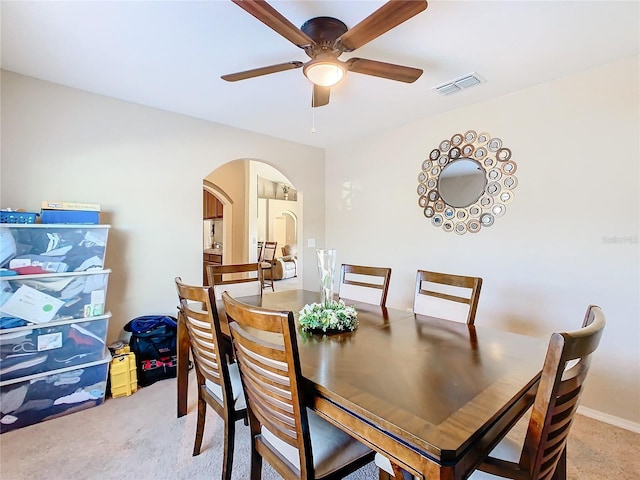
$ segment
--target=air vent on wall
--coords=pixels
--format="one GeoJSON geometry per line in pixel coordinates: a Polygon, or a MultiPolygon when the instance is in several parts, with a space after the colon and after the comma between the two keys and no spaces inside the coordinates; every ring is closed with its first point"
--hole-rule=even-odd
{"type": "Polygon", "coordinates": [[[449,95],[458,92],[462,90],[485,82],[477,73],[473,72],[472,73],[459,77],[453,80],[439,85],[432,88],[434,90],[443,95],[449,95]]]}

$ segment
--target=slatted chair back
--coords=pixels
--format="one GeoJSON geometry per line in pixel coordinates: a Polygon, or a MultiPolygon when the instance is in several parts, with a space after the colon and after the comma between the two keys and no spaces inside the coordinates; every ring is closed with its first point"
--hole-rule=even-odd
{"type": "Polygon", "coordinates": [[[273,241],[268,241],[264,243],[263,261],[266,262],[271,262],[275,259],[277,247],[277,242],[273,241]]]}
{"type": "Polygon", "coordinates": [[[237,297],[253,295],[262,295],[262,269],[259,263],[248,263],[244,264],[215,265],[211,264],[207,264],[207,272],[209,283],[213,286],[216,300],[220,300],[222,295],[225,290],[230,292],[232,296],[237,297]]]}
{"type": "Polygon", "coordinates": [[[606,323],[603,313],[599,306],[589,305],[581,329],[568,332],[554,333],[551,337],[525,440],[520,462],[522,469],[529,472],[529,478],[536,480],[550,480],[565,448],[573,419],[576,412],[590,365],[592,355],[598,346],[606,323]]]}
{"type": "Polygon", "coordinates": [[[306,410],[299,381],[301,375],[294,321],[292,312],[277,312],[242,304],[224,292],[223,297],[224,307],[229,322],[232,339],[249,407],[249,420],[257,451],[285,478],[314,478],[314,471],[306,410]],[[299,468],[284,459],[265,439],[265,428],[268,432],[267,436],[275,437],[298,451],[299,455],[299,468]]]}
{"type": "Polygon", "coordinates": [[[464,320],[470,325],[474,324],[477,307],[482,284],[482,278],[441,273],[422,270],[418,270],[416,278],[413,313],[433,316],[458,321],[464,320]]]}
{"type": "Polygon", "coordinates": [[[262,260],[260,263],[263,273],[263,288],[269,286],[275,291],[274,285],[273,274],[273,264],[275,259],[277,246],[277,242],[273,241],[264,241],[262,260]]]}
{"type": "Polygon", "coordinates": [[[203,438],[206,416],[207,405],[212,407],[222,418],[224,423],[224,435],[222,473],[221,480],[231,480],[232,472],[235,435],[235,422],[241,419],[247,420],[247,409],[237,366],[228,364],[231,353],[231,347],[222,334],[215,304],[213,288],[189,285],[183,283],[180,277],[176,277],[175,282],[179,300],[179,321],[186,327],[195,368],[198,389],[197,418],[193,455],[199,455],[203,438]]]}
{"type": "Polygon", "coordinates": [[[222,336],[218,320],[214,320],[214,315],[217,315],[211,287],[192,286],[183,283],[178,276],[175,281],[180,304],[179,312],[187,328],[197,374],[204,379],[208,380],[220,386],[224,392],[226,390],[224,377],[227,366],[224,355],[220,348],[219,340],[222,336]]]}
{"type": "Polygon", "coordinates": [[[390,280],[391,272],[391,268],[365,266],[346,264],[342,264],[340,277],[339,296],[340,298],[378,305],[385,307],[390,280]]]}

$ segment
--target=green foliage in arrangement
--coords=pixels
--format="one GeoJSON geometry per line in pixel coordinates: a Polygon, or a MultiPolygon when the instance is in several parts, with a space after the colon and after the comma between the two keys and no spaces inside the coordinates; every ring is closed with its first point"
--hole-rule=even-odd
{"type": "Polygon", "coordinates": [[[318,303],[307,304],[299,313],[299,318],[298,322],[303,332],[321,332],[352,331],[356,329],[358,324],[356,309],[352,306],[347,306],[341,299],[340,301],[325,305],[318,303]]]}

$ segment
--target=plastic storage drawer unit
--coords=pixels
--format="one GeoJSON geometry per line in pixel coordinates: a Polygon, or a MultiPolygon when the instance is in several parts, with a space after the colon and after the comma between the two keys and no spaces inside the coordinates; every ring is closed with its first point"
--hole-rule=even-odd
{"type": "Polygon", "coordinates": [[[94,362],[86,363],[76,366],[0,382],[1,415],[0,420],[0,433],[4,433],[15,429],[89,408],[100,405],[104,402],[109,364],[111,356],[107,349],[101,359],[94,362]]]}
{"type": "Polygon", "coordinates": [[[107,270],[92,270],[80,273],[47,274],[39,275],[25,275],[6,277],[0,277],[0,321],[2,328],[22,326],[29,324],[41,324],[72,319],[79,319],[103,315],[105,311],[105,306],[108,278],[111,271],[107,270]]]}
{"type": "Polygon", "coordinates": [[[109,225],[74,225],[52,224],[0,224],[0,268],[9,269],[8,273],[21,275],[72,272],[82,272],[92,268],[103,269],[109,225]]]}
{"type": "Polygon", "coordinates": [[[76,366],[81,364],[99,360],[103,357],[110,313],[84,321],[72,320],[34,326],[13,328],[0,330],[0,381],[4,381],[58,369],[76,366]]]}

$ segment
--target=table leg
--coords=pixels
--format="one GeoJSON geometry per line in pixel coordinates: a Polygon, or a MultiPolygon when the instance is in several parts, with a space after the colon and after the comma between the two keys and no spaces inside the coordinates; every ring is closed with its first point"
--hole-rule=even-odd
{"type": "Polygon", "coordinates": [[[189,341],[187,327],[179,314],[178,316],[177,339],[177,418],[184,416],[187,412],[188,372],[189,374],[189,341]]]}

